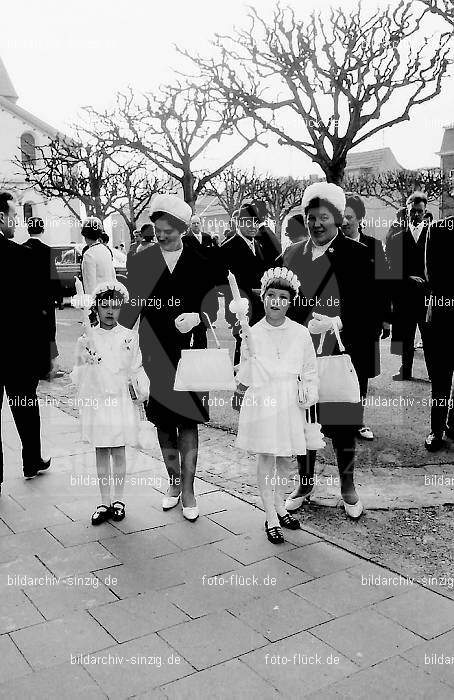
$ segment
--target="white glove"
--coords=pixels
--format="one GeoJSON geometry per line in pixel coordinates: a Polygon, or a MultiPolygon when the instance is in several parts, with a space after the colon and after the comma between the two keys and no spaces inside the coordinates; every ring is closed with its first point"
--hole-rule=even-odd
{"type": "Polygon", "coordinates": [[[341,320],[339,316],[333,317],[316,313],[313,313],[313,318],[309,321],[308,325],[308,329],[311,334],[319,334],[328,332],[333,330],[333,322],[340,331],[342,328],[342,324],[341,320]]]}
{"type": "Polygon", "coordinates": [[[246,315],[249,309],[249,301],[246,297],[241,297],[240,301],[238,302],[232,299],[229,304],[229,308],[230,312],[238,316],[246,315]]]}
{"type": "Polygon", "coordinates": [[[198,313],[183,313],[175,319],[175,325],[177,329],[180,333],[188,333],[196,326],[200,323],[200,317],[198,313]]]}

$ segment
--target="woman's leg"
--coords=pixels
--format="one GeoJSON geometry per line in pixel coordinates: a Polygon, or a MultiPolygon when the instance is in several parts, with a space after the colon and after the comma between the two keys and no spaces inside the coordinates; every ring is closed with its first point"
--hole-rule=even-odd
{"type": "Polygon", "coordinates": [[[111,448],[112,460],[112,470],[114,489],[113,487],[114,495],[113,500],[123,502],[123,496],[126,472],[126,461],[125,446],[111,448]]]}
{"type": "Polygon", "coordinates": [[[166,469],[168,473],[169,481],[169,487],[167,493],[170,497],[175,497],[179,495],[181,490],[181,482],[180,455],[178,447],[178,441],[177,430],[175,426],[168,426],[164,427],[157,427],[157,434],[166,469]]]}
{"type": "Polygon", "coordinates": [[[110,492],[110,448],[102,448],[96,447],[96,463],[98,480],[101,496],[101,503],[105,505],[109,505],[111,501],[110,492]]]}
{"type": "Polygon", "coordinates": [[[183,507],[196,507],[196,500],[194,494],[194,480],[196,471],[198,452],[198,428],[196,422],[192,425],[178,428],[178,446],[181,462],[181,481],[182,503],[183,507]]]}
{"type": "Polygon", "coordinates": [[[271,455],[259,454],[257,462],[257,480],[258,486],[264,507],[269,528],[276,527],[280,527],[274,502],[274,488],[276,467],[275,462],[275,458],[271,455]]]}
{"type": "Polygon", "coordinates": [[[286,469],[289,465],[291,459],[284,457],[276,457],[276,477],[274,497],[274,504],[277,514],[283,517],[288,513],[285,507],[285,500],[283,490],[283,485],[286,478],[286,469]]]}
{"type": "Polygon", "coordinates": [[[298,455],[297,458],[299,481],[299,483],[290,495],[291,498],[296,498],[303,497],[312,491],[314,483],[314,476],[317,451],[315,450],[308,450],[306,455],[298,455]]]}
{"type": "Polygon", "coordinates": [[[348,505],[353,505],[359,500],[355,489],[354,480],[355,454],[356,444],[356,440],[354,432],[348,425],[337,430],[332,439],[333,447],[336,455],[340,479],[341,493],[343,499],[348,505]]]}

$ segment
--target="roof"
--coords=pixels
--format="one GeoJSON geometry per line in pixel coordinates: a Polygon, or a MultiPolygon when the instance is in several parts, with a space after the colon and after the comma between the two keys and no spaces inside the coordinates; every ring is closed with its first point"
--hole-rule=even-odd
{"type": "Polygon", "coordinates": [[[403,168],[396,159],[392,151],[389,147],[381,148],[368,151],[349,153],[347,157],[346,171],[367,168],[380,172],[388,170],[401,170],[403,168]]]}
{"type": "Polygon", "coordinates": [[[451,125],[444,128],[444,133],[441,148],[438,155],[443,155],[454,154],[454,125],[451,125]]]}
{"type": "Polygon", "coordinates": [[[9,100],[14,103],[18,100],[18,96],[15,90],[11,80],[2,60],[0,56],[0,96],[9,100]]]}
{"type": "Polygon", "coordinates": [[[53,138],[55,138],[59,132],[54,128],[34,115],[3,96],[0,96],[0,109],[3,109],[9,112],[53,138]]]}

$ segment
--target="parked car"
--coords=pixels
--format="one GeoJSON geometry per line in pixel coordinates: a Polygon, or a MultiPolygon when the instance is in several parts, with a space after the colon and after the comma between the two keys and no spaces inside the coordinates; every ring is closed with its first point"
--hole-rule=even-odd
{"type": "MultiPolygon", "coordinates": [[[[75,287],[75,277],[81,278],[81,264],[83,244],[70,244],[62,246],[53,246],[52,250],[54,254],[55,265],[63,288],[63,297],[73,296],[76,292],[75,287]]],[[[114,259],[114,264],[118,281],[124,284],[126,283],[127,271],[126,267],[120,264],[114,259]]]]}

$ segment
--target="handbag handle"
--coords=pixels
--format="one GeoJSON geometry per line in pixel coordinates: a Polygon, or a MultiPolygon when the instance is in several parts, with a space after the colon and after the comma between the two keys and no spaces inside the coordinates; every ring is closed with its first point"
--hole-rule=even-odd
{"type": "MultiPolygon", "coordinates": [[[[339,348],[340,352],[345,352],[345,347],[342,342],[337,324],[335,323],[333,318],[332,323],[333,329],[339,348]]],[[[326,332],[321,334],[319,345],[317,349],[317,355],[321,354],[326,334],[326,332]]]]}
{"type": "Polygon", "coordinates": [[[217,348],[218,350],[221,347],[219,341],[217,337],[210,319],[208,314],[205,312],[202,314],[206,316],[210,327],[214,337],[217,348]]]}

